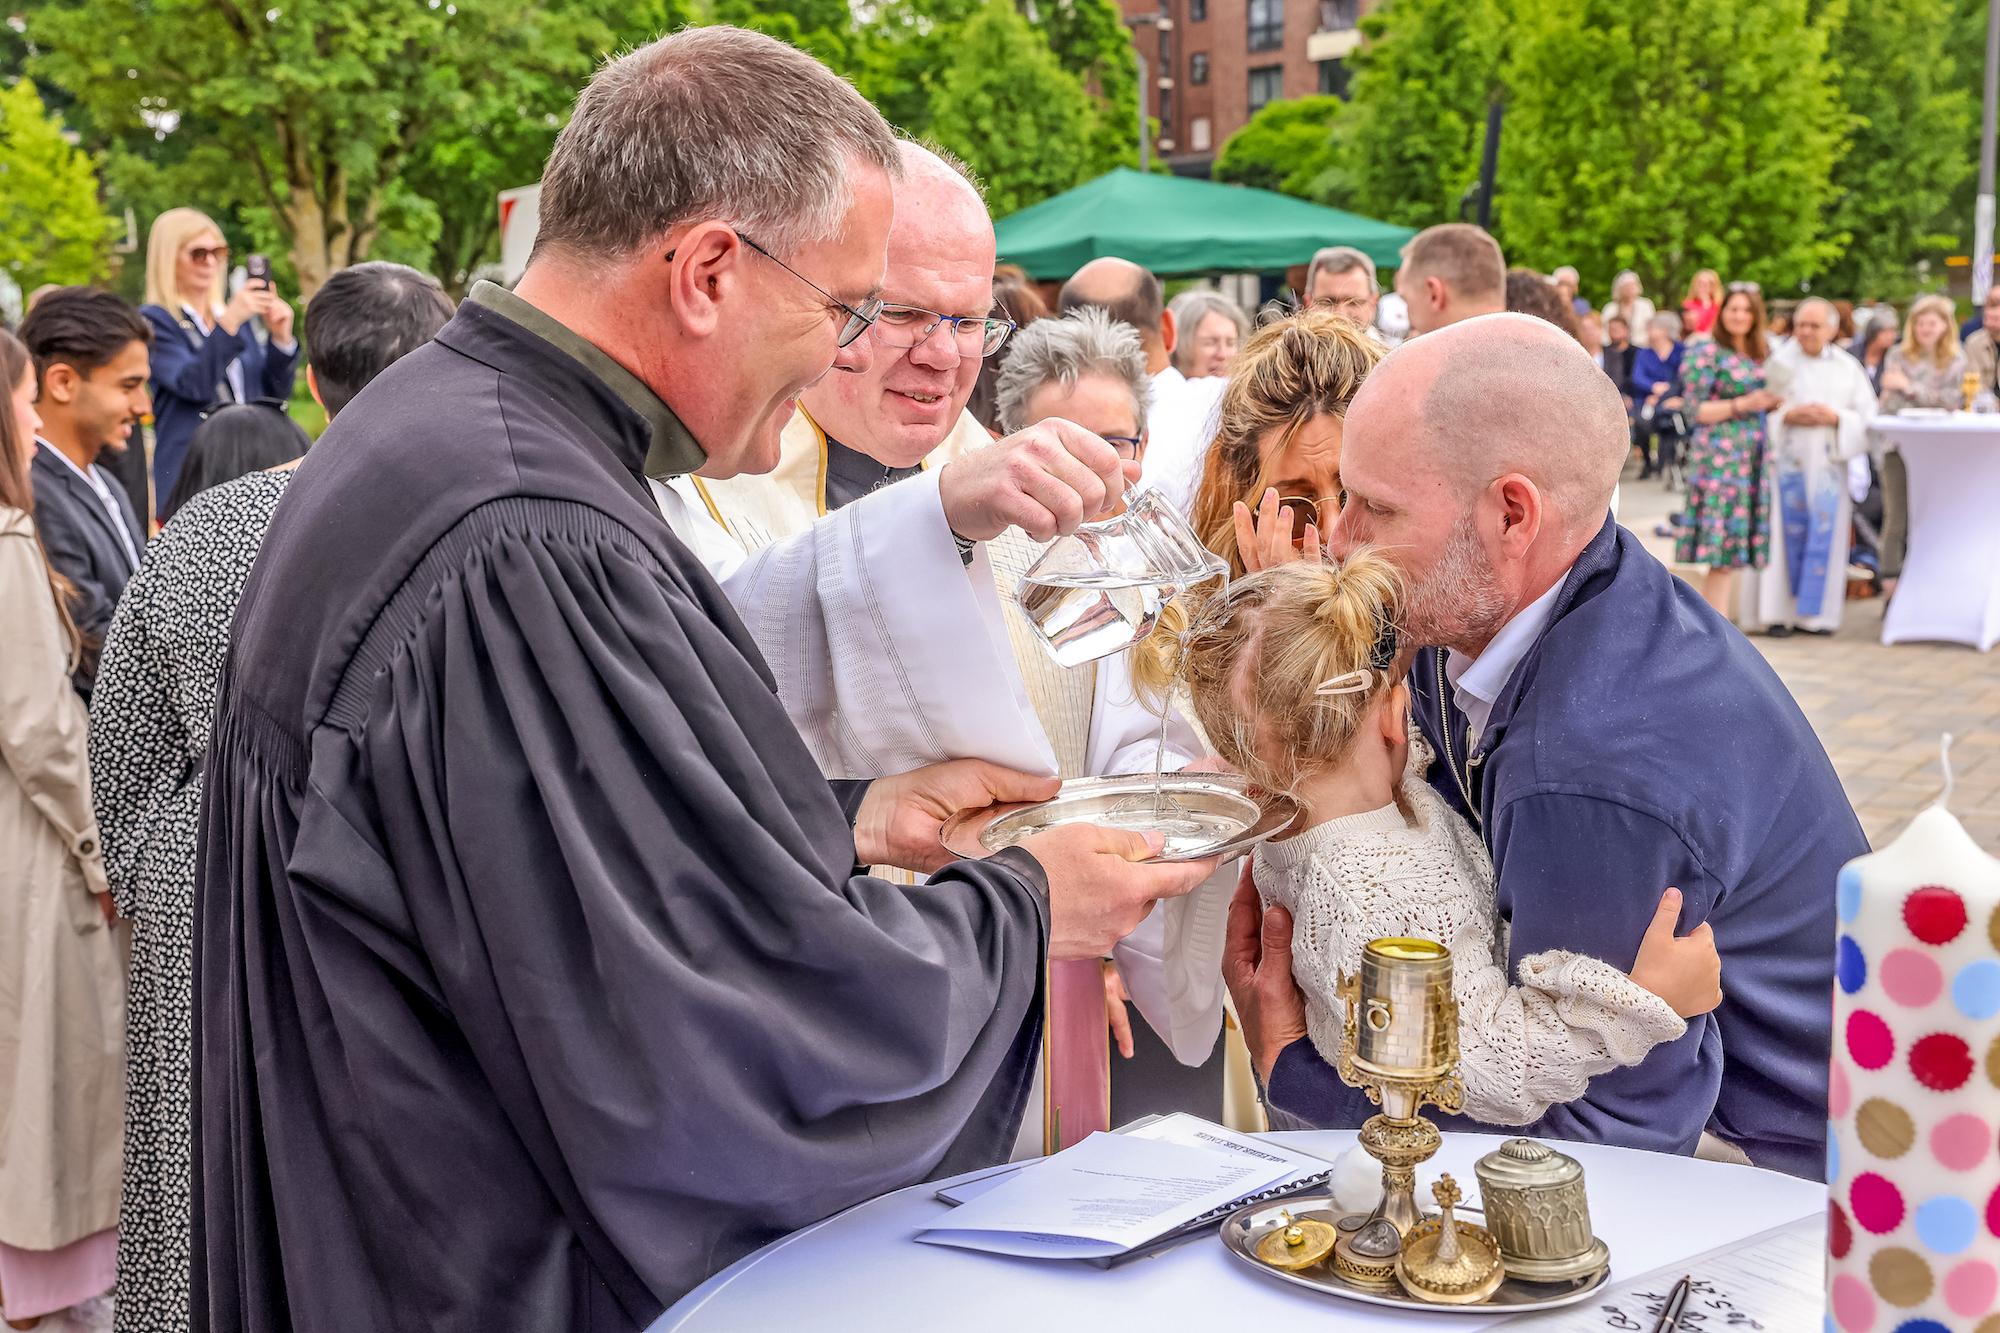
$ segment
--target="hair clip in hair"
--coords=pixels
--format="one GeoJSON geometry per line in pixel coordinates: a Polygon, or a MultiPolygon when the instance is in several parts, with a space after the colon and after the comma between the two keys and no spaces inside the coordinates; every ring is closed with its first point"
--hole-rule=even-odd
{"type": "Polygon", "coordinates": [[[1377,673],[1367,669],[1357,669],[1320,683],[1314,690],[1316,696],[1329,697],[1365,693],[1374,687],[1377,673]]]}

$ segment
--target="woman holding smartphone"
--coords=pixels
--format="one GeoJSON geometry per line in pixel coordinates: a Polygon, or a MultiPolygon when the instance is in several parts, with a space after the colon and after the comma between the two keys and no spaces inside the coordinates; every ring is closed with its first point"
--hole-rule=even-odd
{"type": "Polygon", "coordinates": [[[143,313],[154,328],[152,359],[155,418],[153,489],[156,509],[171,494],[189,441],[205,413],[214,406],[268,399],[283,403],[290,399],[300,350],[293,336],[294,311],[275,291],[267,271],[251,276],[225,301],[229,249],[213,219],[193,208],[175,208],[156,218],[149,235],[143,313]],[[269,340],[258,335],[260,321],[269,340]]]}

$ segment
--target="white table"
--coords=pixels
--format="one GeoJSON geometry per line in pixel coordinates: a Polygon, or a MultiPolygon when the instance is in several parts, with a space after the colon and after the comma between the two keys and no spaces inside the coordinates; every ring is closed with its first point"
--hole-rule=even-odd
{"type": "MultiPolygon", "coordinates": [[[[1459,1314],[1392,1310],[1315,1295],[1250,1272],[1211,1235],[1118,1269],[1017,1259],[920,1244],[911,1237],[948,1209],[927,1184],[884,1196],[779,1240],[714,1276],[665,1313],[651,1332],[766,1329],[856,1330],[950,1329],[956,1332],[1058,1333],[1062,1331],[1276,1329],[1336,1323],[1344,1330],[1480,1329],[1485,1321],[1459,1314]]],[[[1826,1209],[1824,1186],[1753,1168],[1592,1145],[1562,1144],[1585,1167],[1595,1229],[1612,1250],[1614,1281],[1641,1274],[1826,1209]]],[[[1501,1141],[1491,1136],[1448,1134],[1432,1167],[1449,1171],[1474,1194],[1473,1163],[1501,1141]]],[[[1353,1144],[1353,1130],[1274,1135],[1329,1159],[1353,1144]]]]}
{"type": "Polygon", "coordinates": [[[1956,413],[1941,417],[1878,416],[1872,428],[1901,451],[1908,473],[1909,545],[1900,580],[1883,621],[1882,642],[1940,640],[1970,644],[1985,652],[2000,641],[2000,415],[1956,413]]]}

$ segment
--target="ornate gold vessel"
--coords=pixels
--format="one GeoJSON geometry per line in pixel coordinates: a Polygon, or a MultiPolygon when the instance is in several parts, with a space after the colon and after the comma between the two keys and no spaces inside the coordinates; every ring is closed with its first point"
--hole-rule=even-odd
{"type": "Polygon", "coordinates": [[[1335,1272],[1350,1282],[1376,1289],[1393,1288],[1405,1238],[1424,1218],[1415,1198],[1415,1168],[1441,1147],[1440,1132],[1419,1114],[1426,1103],[1452,1114],[1463,1108],[1463,1086],[1457,1074],[1457,1012],[1451,989],[1451,955],[1445,946],[1426,939],[1397,937],[1374,940],[1364,948],[1359,972],[1340,981],[1346,1011],[1338,1073],[1348,1085],[1363,1089],[1384,1110],[1364,1123],[1357,1140],[1383,1167],[1384,1194],[1380,1205],[1365,1218],[1345,1220],[1334,1253],[1335,1272]]]}
{"type": "Polygon", "coordinates": [[[1454,1209],[1463,1196],[1452,1177],[1445,1173],[1432,1188],[1441,1209],[1440,1217],[1423,1221],[1410,1231],[1395,1270],[1398,1283],[1409,1293],[1427,1302],[1455,1305],[1478,1304],[1491,1297],[1506,1277],[1499,1246],[1487,1229],[1455,1219],[1454,1209]]]}
{"type": "Polygon", "coordinates": [[[1536,1141],[1515,1137],[1476,1163],[1486,1224],[1498,1242],[1507,1273],[1527,1281],[1558,1282],[1590,1277],[1608,1265],[1608,1249],[1593,1234],[1582,1166],[1576,1160],[1536,1141]]]}

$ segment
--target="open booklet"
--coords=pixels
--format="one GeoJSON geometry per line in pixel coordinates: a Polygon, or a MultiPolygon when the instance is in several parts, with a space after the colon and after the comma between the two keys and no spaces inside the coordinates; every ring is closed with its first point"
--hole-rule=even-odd
{"type": "Polygon", "coordinates": [[[960,1205],[916,1237],[922,1242],[1021,1256],[1081,1259],[1103,1264],[1150,1249],[1163,1240],[1214,1226],[1242,1205],[1325,1183],[1330,1163],[1285,1146],[1240,1134],[1188,1114],[1175,1114],[1137,1123],[1117,1133],[1098,1133],[1050,1157],[996,1171],[940,1191],[940,1197],[960,1205]]]}

